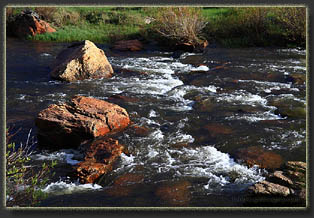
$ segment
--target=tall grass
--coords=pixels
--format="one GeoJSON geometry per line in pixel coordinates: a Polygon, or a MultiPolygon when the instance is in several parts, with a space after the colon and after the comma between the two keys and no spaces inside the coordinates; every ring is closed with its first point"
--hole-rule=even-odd
{"type": "Polygon", "coordinates": [[[207,38],[213,38],[224,46],[228,47],[251,46],[273,46],[271,45],[284,46],[291,44],[301,46],[305,46],[306,32],[306,12],[305,8],[289,7],[242,7],[238,8],[229,8],[229,12],[215,17],[215,19],[206,26],[205,31],[207,38]]]}
{"type": "Polygon", "coordinates": [[[282,31],[282,36],[292,43],[295,42],[300,45],[305,46],[306,36],[306,8],[302,7],[289,7],[285,8],[277,8],[273,9],[273,12],[276,19],[277,24],[281,27],[282,31]]]}

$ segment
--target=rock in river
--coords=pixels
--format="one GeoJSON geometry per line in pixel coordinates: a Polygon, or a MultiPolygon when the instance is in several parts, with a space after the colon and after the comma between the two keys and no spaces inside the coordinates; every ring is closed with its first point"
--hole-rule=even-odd
{"type": "Polygon", "coordinates": [[[143,44],[138,40],[120,40],[122,41],[117,41],[113,47],[113,49],[119,50],[122,51],[139,51],[143,49],[143,44]]]}
{"type": "Polygon", "coordinates": [[[248,188],[248,192],[249,194],[247,200],[249,201],[245,204],[252,206],[256,205],[261,206],[287,206],[291,205],[296,206],[305,206],[306,202],[306,163],[298,161],[289,161],[284,164],[282,168],[268,175],[265,180],[257,183],[253,185],[248,188]]]}
{"type": "Polygon", "coordinates": [[[50,73],[51,77],[60,80],[70,82],[87,79],[94,78],[107,78],[111,77],[113,73],[113,69],[111,65],[108,61],[103,50],[97,48],[95,44],[88,40],[79,43],[71,44],[66,50],[62,51],[58,56],[53,69],[50,73]]]}
{"type": "Polygon", "coordinates": [[[122,154],[124,147],[123,145],[119,144],[118,140],[110,138],[99,138],[89,143],[85,143],[80,146],[80,148],[83,152],[85,156],[84,161],[78,163],[76,167],[76,171],[81,183],[92,183],[96,181],[99,177],[107,173],[112,170],[112,166],[116,159],[122,154]]]}
{"type": "Polygon", "coordinates": [[[112,133],[120,131],[130,124],[129,116],[126,110],[117,105],[93,98],[81,96],[74,96],[69,103],[54,104],[49,106],[48,108],[41,111],[38,115],[35,122],[38,129],[38,141],[41,146],[49,146],[55,148],[76,147],[86,140],[112,133]]]}
{"type": "Polygon", "coordinates": [[[306,119],[306,103],[298,100],[292,96],[288,95],[286,96],[271,96],[267,98],[268,102],[268,105],[277,107],[277,108],[274,112],[279,115],[283,117],[302,119],[306,119]]]}
{"type": "Polygon", "coordinates": [[[271,151],[266,150],[261,147],[255,146],[251,146],[251,147],[239,149],[236,154],[237,158],[242,160],[248,165],[251,167],[254,165],[258,165],[260,168],[273,169],[279,168],[282,165],[283,161],[281,156],[271,151]]]}

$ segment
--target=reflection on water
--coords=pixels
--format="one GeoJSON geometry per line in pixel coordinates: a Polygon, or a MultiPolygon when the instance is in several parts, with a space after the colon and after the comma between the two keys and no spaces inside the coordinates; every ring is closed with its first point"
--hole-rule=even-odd
{"type": "Polygon", "coordinates": [[[240,196],[250,184],[263,180],[266,171],[258,168],[245,166],[235,158],[239,149],[254,146],[258,146],[278,154],[285,160],[305,160],[305,115],[295,115],[283,116],[285,106],[277,103],[282,98],[292,98],[300,108],[300,101],[305,108],[305,84],[299,81],[296,84],[291,76],[296,74],[305,78],[305,51],[282,49],[263,49],[259,48],[245,49],[209,49],[203,54],[185,53],[178,58],[172,57],[172,53],[152,50],[125,54],[112,52],[105,45],[97,45],[104,50],[115,71],[115,75],[109,79],[87,80],[69,83],[52,80],[49,75],[55,56],[68,44],[56,43],[23,42],[7,39],[7,94],[6,98],[7,116],[7,124],[23,128],[17,141],[25,139],[30,128],[36,133],[34,119],[39,111],[54,103],[63,102],[78,94],[110,101],[124,107],[130,115],[133,122],[148,129],[148,134],[142,135],[126,131],[119,136],[119,141],[127,147],[130,154],[121,156],[113,171],[105,177],[99,185],[80,185],[71,175],[71,166],[81,159],[76,150],[62,150],[52,153],[48,151],[38,151],[34,157],[34,163],[55,159],[59,160],[58,172],[45,189],[52,196],[42,203],[46,206],[66,206],[234,206],[241,205],[240,201],[229,202],[228,199],[240,196]],[[116,180],[122,177],[133,181],[117,185],[116,180]],[[121,95],[133,100],[124,101],[112,95],[121,95]],[[85,199],[95,199],[93,202],[85,199]],[[138,182],[135,178],[141,178],[138,182]]]}

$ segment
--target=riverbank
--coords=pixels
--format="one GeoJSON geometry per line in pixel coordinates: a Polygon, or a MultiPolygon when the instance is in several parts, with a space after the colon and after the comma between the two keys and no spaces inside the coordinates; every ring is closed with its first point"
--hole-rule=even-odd
{"type": "MultiPolygon", "coordinates": [[[[305,48],[306,40],[306,8],[284,7],[273,8],[269,7],[247,8],[233,8],[229,7],[217,8],[202,7],[194,10],[190,9],[181,11],[174,9],[155,7],[39,7],[30,8],[39,14],[40,18],[50,23],[57,31],[53,33],[38,34],[32,37],[28,37],[27,40],[43,41],[66,42],[81,41],[86,39],[98,43],[113,43],[118,40],[139,39],[145,42],[156,42],[167,46],[174,43],[194,43],[207,40],[211,46],[230,47],[247,47],[262,46],[285,47],[300,47],[305,48]],[[179,23],[187,23],[187,26],[179,26],[175,26],[179,23]],[[185,19],[187,19],[183,22],[179,22],[185,19]],[[173,31],[169,33],[169,29],[173,31]]],[[[7,8],[7,30],[8,30],[10,21],[25,8],[7,8]]],[[[11,31],[7,31],[9,36],[11,31]]]]}

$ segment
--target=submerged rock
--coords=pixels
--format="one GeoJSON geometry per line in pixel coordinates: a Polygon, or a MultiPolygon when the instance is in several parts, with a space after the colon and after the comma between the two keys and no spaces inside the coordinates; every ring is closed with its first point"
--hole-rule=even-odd
{"type": "Polygon", "coordinates": [[[156,188],[155,194],[162,202],[164,204],[168,206],[188,206],[190,201],[191,195],[190,190],[189,192],[189,187],[191,187],[191,183],[187,181],[179,181],[170,183],[166,184],[163,184],[156,188]]]}
{"type": "Polygon", "coordinates": [[[81,183],[93,183],[101,176],[111,171],[113,164],[120,155],[122,154],[124,147],[123,145],[119,144],[118,140],[110,138],[101,138],[97,139],[91,143],[87,143],[80,146],[80,150],[82,150],[85,156],[83,161],[77,164],[76,169],[77,175],[79,178],[81,183]]]}
{"type": "Polygon", "coordinates": [[[114,72],[112,66],[108,61],[106,56],[103,50],[97,48],[95,44],[88,40],[84,40],[83,42],[73,44],[63,51],[57,56],[57,60],[53,69],[50,73],[51,77],[60,80],[70,82],[87,79],[94,78],[107,78],[111,77],[114,72]]]}
{"type": "Polygon", "coordinates": [[[237,158],[242,160],[248,165],[251,167],[254,165],[258,165],[261,168],[271,169],[275,169],[280,168],[280,167],[283,163],[283,161],[280,155],[275,153],[271,151],[267,151],[260,147],[256,146],[252,146],[247,148],[241,149],[240,148],[236,154],[237,158]]]}
{"type": "Polygon", "coordinates": [[[204,126],[204,127],[212,137],[216,137],[218,135],[227,135],[233,133],[233,130],[229,127],[225,126],[221,124],[215,123],[211,123],[204,126]]]}
{"type": "Polygon", "coordinates": [[[89,97],[80,96],[76,96],[68,103],[54,104],[43,110],[37,116],[35,123],[38,128],[38,140],[40,145],[56,148],[75,147],[79,146],[83,141],[108,134],[120,131],[129,125],[130,121],[127,111],[119,106],[105,101],[89,97]]]}
{"type": "Polygon", "coordinates": [[[292,82],[293,84],[302,85],[306,83],[306,74],[295,73],[291,73],[291,74],[286,76],[286,81],[288,82],[292,82]]]}
{"type": "Polygon", "coordinates": [[[122,51],[139,51],[143,49],[143,44],[138,40],[120,40],[122,41],[118,41],[114,44],[113,49],[119,50],[122,51]]]}
{"type": "Polygon", "coordinates": [[[268,99],[268,103],[269,105],[277,107],[277,109],[275,112],[275,114],[277,114],[283,117],[298,118],[306,118],[306,104],[300,101],[294,99],[289,96],[285,97],[281,97],[279,98],[274,97],[270,99],[268,99]]]}
{"type": "Polygon", "coordinates": [[[136,136],[141,137],[145,137],[149,135],[151,131],[150,130],[150,129],[144,126],[133,125],[132,128],[133,131],[131,132],[136,136]]]}
{"type": "Polygon", "coordinates": [[[143,183],[144,179],[144,175],[143,174],[135,173],[125,173],[114,180],[113,184],[109,187],[104,190],[105,193],[111,197],[133,197],[138,195],[138,191],[137,190],[141,189],[141,191],[145,191],[143,190],[144,186],[140,187],[143,183]]]}
{"type": "Polygon", "coordinates": [[[196,96],[198,97],[195,98],[196,102],[193,106],[193,108],[202,112],[211,112],[217,107],[217,103],[214,97],[209,97],[204,99],[201,97],[196,96]]]}
{"type": "Polygon", "coordinates": [[[141,100],[139,99],[134,97],[130,97],[122,95],[121,95],[116,94],[111,96],[107,99],[110,101],[115,101],[113,102],[118,101],[116,102],[120,101],[125,102],[135,103],[141,100]]]}
{"type": "Polygon", "coordinates": [[[38,15],[34,12],[30,11],[23,11],[23,12],[15,17],[12,21],[8,23],[8,32],[12,35],[17,37],[24,38],[29,35],[34,36],[38,34],[42,34],[48,32],[48,33],[55,32],[57,31],[48,24],[48,23],[43,20],[40,20],[38,15]]]}
{"type": "Polygon", "coordinates": [[[127,173],[120,176],[114,181],[114,185],[121,186],[126,186],[131,184],[140,183],[144,181],[144,175],[140,174],[132,173],[127,173]]]}

